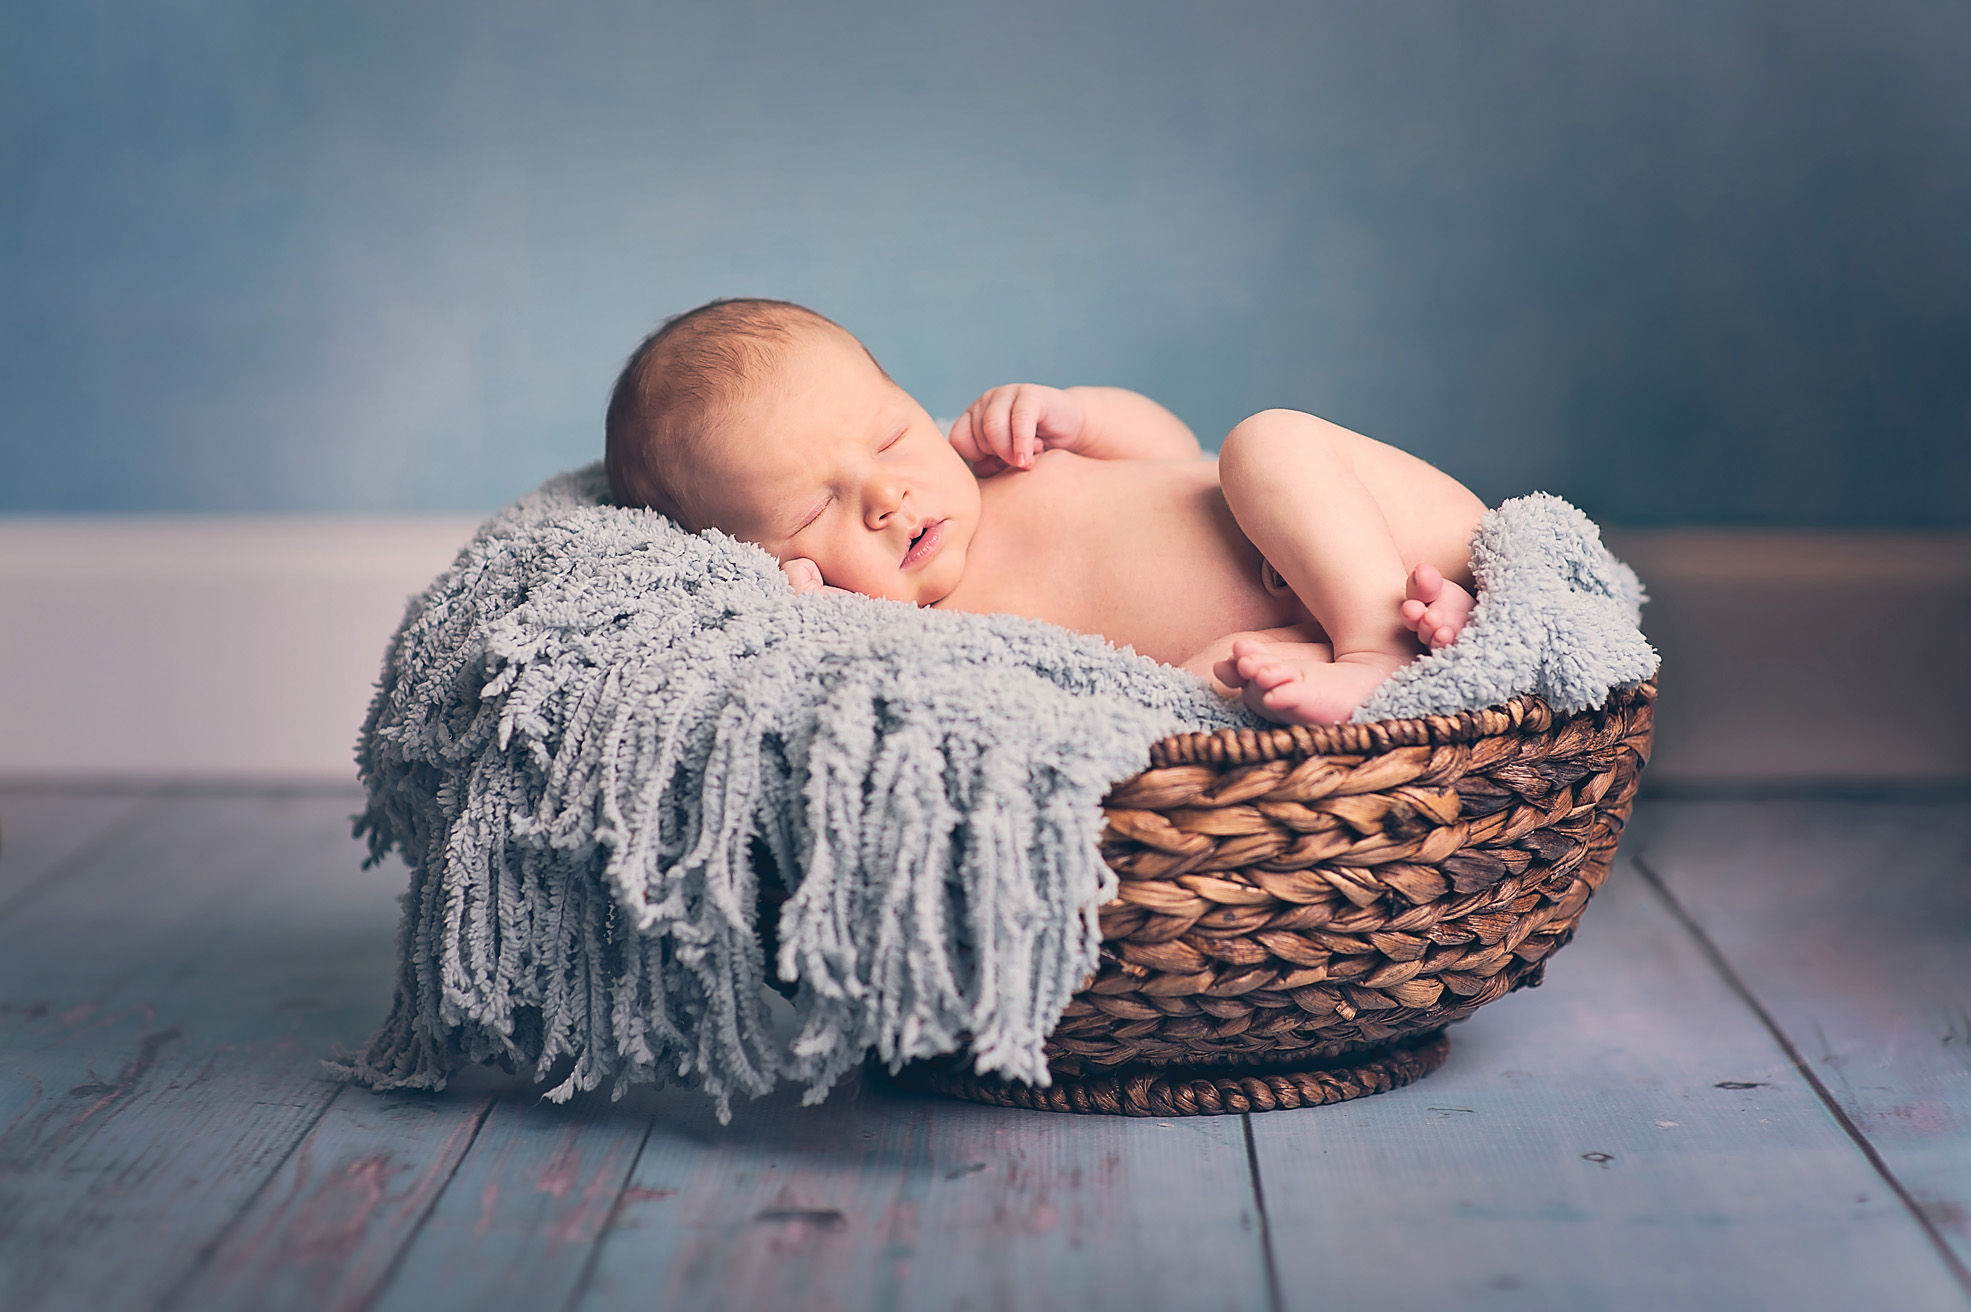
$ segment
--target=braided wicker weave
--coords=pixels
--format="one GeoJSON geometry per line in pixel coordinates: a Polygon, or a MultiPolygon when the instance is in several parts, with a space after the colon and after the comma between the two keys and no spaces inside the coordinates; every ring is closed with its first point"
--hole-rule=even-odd
{"type": "Polygon", "coordinates": [[[1046,1048],[1055,1083],[1046,1090],[968,1074],[960,1057],[906,1067],[903,1082],[974,1100],[1040,1109],[1165,1116],[1317,1105],[1390,1089],[1426,1075],[1446,1058],[1443,1028],[1511,990],[1538,984],[1548,955],[1567,942],[1590,896],[1604,881],[1649,752],[1655,683],[1613,696],[1606,707],[1560,718],[1535,697],[1480,712],[1369,724],[1176,735],[1152,748],[1152,767],[1111,790],[1103,852],[1120,877],[1119,897],[1102,909],[1103,965],[1065,1011],[1046,1048]]]}

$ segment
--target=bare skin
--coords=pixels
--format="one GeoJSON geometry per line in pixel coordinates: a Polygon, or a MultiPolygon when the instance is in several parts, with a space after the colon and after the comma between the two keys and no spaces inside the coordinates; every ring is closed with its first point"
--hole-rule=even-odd
{"type": "Polygon", "coordinates": [[[986,392],[944,437],[927,412],[885,376],[848,334],[818,329],[790,349],[772,377],[723,421],[683,493],[701,519],[773,552],[798,591],[826,586],[951,609],[1026,615],[1095,635],[1198,674],[1270,719],[1300,724],[1345,720],[1389,673],[1428,647],[1454,642],[1470,609],[1467,543],[1484,506],[1455,480],[1412,456],[1299,411],[1265,411],[1236,426],[1213,461],[1181,420],[1143,396],[1118,389],[1013,384],[986,392]]]}

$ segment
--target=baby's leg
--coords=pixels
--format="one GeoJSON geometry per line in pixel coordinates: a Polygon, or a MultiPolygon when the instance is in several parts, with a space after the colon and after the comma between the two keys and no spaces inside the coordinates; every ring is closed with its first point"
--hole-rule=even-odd
{"type": "Polygon", "coordinates": [[[1398,497],[1406,535],[1432,539],[1410,544],[1416,560],[1448,558],[1462,553],[1435,540],[1437,536],[1468,536],[1470,522],[1450,523],[1438,534],[1427,511],[1443,503],[1453,520],[1475,519],[1483,507],[1449,477],[1411,458],[1301,412],[1274,410],[1248,418],[1228,435],[1220,454],[1220,480],[1228,505],[1241,528],[1318,620],[1332,642],[1332,661],[1305,660],[1253,643],[1235,646],[1232,673],[1242,681],[1245,702],[1260,714],[1290,723],[1335,723],[1346,719],[1390,673],[1420,652],[1402,611],[1410,574],[1382,501],[1363,475],[1373,478],[1384,497],[1398,497]]]}

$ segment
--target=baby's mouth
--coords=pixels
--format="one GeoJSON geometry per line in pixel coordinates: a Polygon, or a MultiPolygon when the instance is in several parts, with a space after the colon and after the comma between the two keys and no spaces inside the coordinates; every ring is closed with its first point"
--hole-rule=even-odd
{"type": "Polygon", "coordinates": [[[945,532],[945,520],[926,522],[914,537],[900,565],[901,570],[909,571],[926,563],[940,548],[945,532]]]}

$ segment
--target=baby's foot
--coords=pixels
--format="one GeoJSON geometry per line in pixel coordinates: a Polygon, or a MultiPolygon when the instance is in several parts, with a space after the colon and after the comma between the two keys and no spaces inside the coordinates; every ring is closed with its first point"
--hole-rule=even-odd
{"type": "Polygon", "coordinates": [[[1346,720],[1396,668],[1405,663],[1401,656],[1382,653],[1350,653],[1334,658],[1323,644],[1277,644],[1242,639],[1234,643],[1232,656],[1214,671],[1226,685],[1239,689],[1242,701],[1256,713],[1279,722],[1293,724],[1335,724],[1346,720]],[[1305,647],[1318,648],[1318,654],[1308,652],[1305,647]]]}
{"type": "Polygon", "coordinates": [[[1444,578],[1439,570],[1429,564],[1421,564],[1410,574],[1406,589],[1407,598],[1401,605],[1400,612],[1404,625],[1434,651],[1454,643],[1465,626],[1476,599],[1461,586],[1444,578]]]}
{"type": "Polygon", "coordinates": [[[1292,657],[1326,663],[1333,662],[1332,648],[1318,626],[1309,624],[1229,634],[1214,642],[1185,662],[1182,667],[1207,680],[1215,694],[1228,700],[1239,700],[1243,677],[1237,674],[1232,652],[1241,641],[1262,646],[1278,657],[1292,657]]]}

